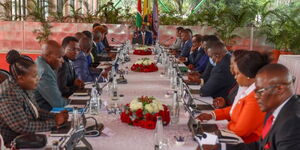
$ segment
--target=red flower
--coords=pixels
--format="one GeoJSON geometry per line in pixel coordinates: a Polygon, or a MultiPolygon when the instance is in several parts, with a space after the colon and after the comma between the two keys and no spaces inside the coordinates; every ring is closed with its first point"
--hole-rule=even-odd
{"type": "Polygon", "coordinates": [[[143,110],[142,109],[138,109],[136,112],[136,116],[139,118],[142,118],[143,116],[143,110]]]}
{"type": "Polygon", "coordinates": [[[146,121],[145,124],[145,128],[150,129],[154,129],[156,125],[156,123],[152,121],[146,121]]]}
{"type": "Polygon", "coordinates": [[[148,113],[145,115],[145,119],[148,120],[152,120],[153,118],[152,114],[148,113]]]}

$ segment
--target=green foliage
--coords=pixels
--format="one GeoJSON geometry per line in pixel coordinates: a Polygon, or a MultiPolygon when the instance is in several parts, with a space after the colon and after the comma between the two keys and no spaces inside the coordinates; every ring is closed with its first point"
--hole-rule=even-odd
{"type": "Polygon", "coordinates": [[[33,0],[28,0],[29,5],[27,7],[28,13],[29,11],[28,17],[31,17],[36,21],[41,23],[41,29],[37,29],[32,32],[37,35],[36,39],[40,42],[38,43],[46,42],[51,34],[51,29],[52,27],[45,17],[45,10],[48,6],[49,9],[49,3],[48,3],[45,5],[39,5],[37,1],[33,0]]]}
{"type": "Polygon", "coordinates": [[[281,6],[273,10],[268,11],[263,13],[264,15],[262,22],[259,27],[260,31],[261,34],[265,34],[267,37],[267,41],[272,43],[274,44],[276,49],[291,51],[292,51],[299,54],[300,52],[300,17],[299,13],[300,9],[300,2],[294,2],[289,5],[283,6],[281,6]]]}
{"type": "Polygon", "coordinates": [[[2,7],[2,8],[4,12],[5,13],[2,13],[0,17],[4,20],[6,21],[10,21],[13,20],[12,11],[12,2],[9,0],[5,0],[4,2],[0,2],[0,7],[2,7]]]}

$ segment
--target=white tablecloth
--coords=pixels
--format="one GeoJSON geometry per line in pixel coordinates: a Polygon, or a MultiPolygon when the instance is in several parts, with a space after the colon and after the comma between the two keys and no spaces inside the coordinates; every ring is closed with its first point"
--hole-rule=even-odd
{"type": "Polygon", "coordinates": [[[300,94],[300,78],[299,80],[300,76],[300,55],[280,55],[278,62],[279,63],[285,65],[296,78],[295,85],[294,83],[295,89],[296,94],[300,94]]]}
{"type": "MultiPolygon", "coordinates": [[[[91,144],[95,150],[154,150],[154,145],[153,140],[154,130],[150,130],[138,127],[130,126],[127,124],[121,122],[119,115],[108,114],[104,110],[100,115],[94,116],[97,120],[113,131],[115,135],[108,137],[109,136],[92,137],[87,137],[87,139],[91,144]]],[[[125,104],[130,102],[133,98],[141,96],[153,96],[160,100],[165,104],[171,105],[172,96],[166,99],[165,95],[170,89],[170,81],[165,77],[161,77],[160,74],[162,70],[162,66],[158,66],[159,70],[158,72],[146,73],[135,72],[129,71],[128,75],[125,76],[128,81],[128,84],[118,84],[118,90],[119,94],[124,94],[124,98],[118,101],[119,104],[125,104]]],[[[187,125],[188,118],[185,114],[184,110],[181,108],[181,114],[179,123],[175,125],[171,124],[164,127],[164,135],[167,140],[171,143],[172,147],[168,148],[171,150],[195,150],[198,144],[193,141],[187,125]],[[181,146],[177,146],[173,143],[175,143],[174,136],[184,136],[187,140],[185,145],[181,146]]],[[[125,65],[130,69],[131,65],[139,59],[146,56],[141,56],[131,55],[131,61],[125,65]]],[[[109,96],[107,89],[104,89],[104,92],[101,98],[104,101],[111,102],[109,96]]],[[[153,56],[148,56],[149,58],[153,59],[153,56]]]]}

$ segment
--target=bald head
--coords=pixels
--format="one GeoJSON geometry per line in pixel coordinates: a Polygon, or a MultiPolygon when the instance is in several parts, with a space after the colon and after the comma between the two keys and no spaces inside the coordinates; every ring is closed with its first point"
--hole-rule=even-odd
{"type": "Polygon", "coordinates": [[[265,79],[270,84],[287,84],[292,82],[292,76],[289,71],[284,65],[280,64],[269,64],[262,68],[261,68],[257,74],[257,76],[264,77],[263,79],[265,79]]]}
{"type": "Polygon", "coordinates": [[[42,46],[42,56],[45,60],[51,67],[52,69],[56,70],[60,68],[63,62],[62,56],[64,55],[64,52],[60,44],[57,42],[53,40],[49,40],[44,44],[42,46]]]}
{"type": "Polygon", "coordinates": [[[260,107],[262,111],[268,112],[272,111],[282,104],[285,101],[291,96],[293,95],[292,76],[289,71],[284,65],[278,64],[269,64],[260,69],[256,76],[255,80],[255,84],[256,88],[255,91],[257,100],[260,107]]]}
{"type": "Polygon", "coordinates": [[[79,44],[81,51],[86,52],[84,53],[89,54],[92,48],[93,44],[91,40],[92,39],[86,38],[88,37],[83,37],[79,42],[79,44]]]}

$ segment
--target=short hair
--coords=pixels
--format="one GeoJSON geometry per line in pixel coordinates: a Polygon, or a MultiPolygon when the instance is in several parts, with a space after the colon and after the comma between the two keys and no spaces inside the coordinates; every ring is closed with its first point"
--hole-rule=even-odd
{"type": "Polygon", "coordinates": [[[218,51],[219,52],[226,51],[225,45],[221,42],[219,41],[217,42],[213,42],[211,45],[207,46],[210,50],[211,48],[211,51],[218,51]]]}
{"type": "Polygon", "coordinates": [[[235,55],[235,61],[240,72],[246,76],[250,78],[255,78],[256,75],[259,70],[264,66],[270,63],[270,60],[267,54],[262,54],[256,51],[244,50],[235,50],[237,51],[233,52],[233,55],[235,55]]]}
{"type": "Polygon", "coordinates": [[[205,40],[206,42],[211,41],[216,41],[214,42],[222,41],[215,35],[204,35],[202,38],[203,43],[205,40]]]}
{"type": "Polygon", "coordinates": [[[196,39],[196,42],[200,43],[202,40],[202,35],[198,34],[196,34],[192,36],[196,39]]]}
{"type": "Polygon", "coordinates": [[[78,39],[72,36],[68,36],[64,38],[62,42],[62,47],[65,49],[70,42],[79,42],[78,39]]]}
{"type": "Polygon", "coordinates": [[[94,23],[92,27],[93,29],[98,26],[102,26],[101,25],[100,23],[94,23]]]}
{"type": "Polygon", "coordinates": [[[192,30],[189,28],[184,29],[186,30],[190,33],[191,37],[193,34],[192,30]]]}
{"type": "Polygon", "coordinates": [[[75,32],[75,37],[78,41],[83,37],[86,35],[81,32],[77,32],[76,34],[75,32]]]}
{"type": "Polygon", "coordinates": [[[93,31],[93,32],[96,31],[100,31],[98,32],[105,33],[107,31],[107,30],[108,29],[103,26],[98,26],[94,28],[93,31]]]}
{"type": "Polygon", "coordinates": [[[184,28],[180,26],[180,27],[175,28],[177,29],[175,30],[180,31],[184,30],[184,28]]]}
{"type": "Polygon", "coordinates": [[[7,53],[6,60],[10,65],[9,66],[9,71],[12,77],[12,78],[17,79],[17,76],[22,75],[24,75],[28,73],[28,68],[29,68],[35,64],[33,60],[29,57],[28,56],[20,55],[21,54],[17,51],[15,50],[11,50],[7,53]]]}
{"type": "Polygon", "coordinates": [[[94,38],[93,37],[91,32],[86,30],[82,32],[84,35],[90,39],[94,38]]]}
{"type": "Polygon", "coordinates": [[[80,44],[80,48],[84,49],[85,50],[89,49],[93,47],[93,44],[91,39],[87,37],[83,37],[79,42],[80,44]]]}

